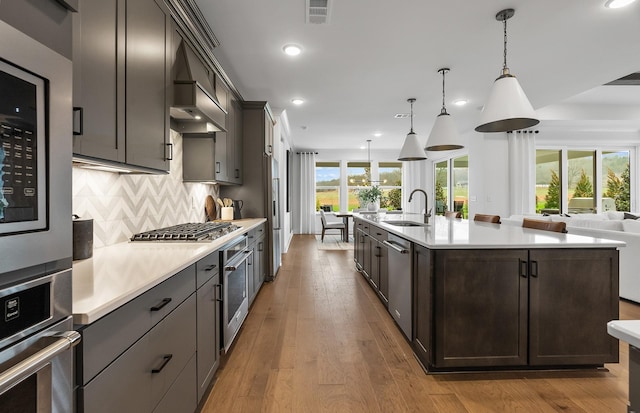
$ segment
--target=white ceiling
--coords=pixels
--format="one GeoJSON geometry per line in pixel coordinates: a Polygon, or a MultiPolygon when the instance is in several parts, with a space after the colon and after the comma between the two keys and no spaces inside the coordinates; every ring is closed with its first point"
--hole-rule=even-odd
{"type": "MultiPolygon", "coordinates": [[[[399,150],[409,129],[409,119],[395,119],[393,114],[410,112],[407,98],[416,97],[414,127],[424,145],[441,106],[441,75],[436,71],[442,67],[452,68],[447,77],[447,110],[452,114],[461,133],[471,133],[478,122],[481,108],[502,66],[503,26],[494,17],[503,8],[515,8],[515,16],[508,21],[508,64],[536,109],[551,105],[588,106],[591,114],[600,105],[640,107],[640,87],[600,85],[640,70],[640,1],[624,9],[605,9],[603,0],[487,0],[481,1],[459,0],[436,1],[422,0],[332,0],[329,25],[305,24],[305,0],[195,0],[221,44],[214,53],[245,100],[267,100],[276,111],[286,110],[292,131],[292,144],[298,149],[360,148],[367,139],[373,139],[372,147],[399,150]],[[281,48],[288,43],[297,43],[305,49],[296,58],[285,55],[281,48]],[[450,103],[457,98],[469,99],[469,104],[460,108],[450,103]],[[290,99],[299,97],[307,101],[301,106],[294,106],[290,99]],[[379,139],[372,136],[375,130],[384,133],[379,139]]],[[[640,116],[637,121],[626,119],[626,128],[640,130],[640,116]]],[[[540,118],[556,119],[551,106],[540,118]]],[[[603,125],[617,121],[602,114],[603,125]]]]}

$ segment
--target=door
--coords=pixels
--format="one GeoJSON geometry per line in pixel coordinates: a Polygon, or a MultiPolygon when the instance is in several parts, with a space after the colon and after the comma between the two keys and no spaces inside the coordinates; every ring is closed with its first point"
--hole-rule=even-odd
{"type": "Polygon", "coordinates": [[[555,250],[530,250],[530,365],[555,365],[592,364],[597,365],[618,361],[618,341],[607,334],[607,322],[619,317],[618,290],[618,252],[614,250],[593,249],[583,250],[573,249],[555,250]]]}
{"type": "Polygon", "coordinates": [[[526,272],[528,250],[438,250],[435,254],[435,333],[435,367],[463,367],[527,365],[527,304],[528,280],[526,272]]]}

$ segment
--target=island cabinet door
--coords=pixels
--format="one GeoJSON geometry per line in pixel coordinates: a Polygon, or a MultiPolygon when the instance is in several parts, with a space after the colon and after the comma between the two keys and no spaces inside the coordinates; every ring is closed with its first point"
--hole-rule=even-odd
{"type": "Polygon", "coordinates": [[[424,366],[429,366],[433,364],[432,355],[432,326],[433,280],[433,266],[432,251],[422,246],[414,244],[414,312],[414,321],[413,319],[414,331],[413,346],[415,354],[424,366]]]}
{"type": "Polygon", "coordinates": [[[435,368],[527,365],[527,303],[528,281],[526,271],[528,255],[527,250],[437,250],[435,254],[435,276],[434,280],[435,300],[435,336],[435,368]]]}
{"type": "Polygon", "coordinates": [[[530,250],[530,365],[598,365],[618,361],[618,341],[607,334],[607,321],[619,318],[618,287],[618,251],[611,249],[571,249],[555,250],[530,250]]]}

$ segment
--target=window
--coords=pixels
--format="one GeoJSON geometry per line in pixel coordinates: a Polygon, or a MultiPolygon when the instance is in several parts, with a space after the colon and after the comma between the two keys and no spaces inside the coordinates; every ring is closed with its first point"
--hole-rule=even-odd
{"type": "Polygon", "coordinates": [[[380,162],[378,168],[380,185],[383,192],[383,197],[381,201],[381,208],[392,210],[396,210],[401,209],[402,181],[402,162],[380,162]]]}
{"type": "Polygon", "coordinates": [[[631,202],[630,191],[630,150],[624,151],[602,151],[602,172],[601,176],[602,194],[602,211],[610,210],[625,211],[629,212],[631,210],[630,200],[631,202]]]}
{"type": "Polygon", "coordinates": [[[357,192],[359,188],[371,185],[371,168],[369,162],[347,162],[347,177],[348,199],[348,210],[350,211],[361,208],[359,198],[358,200],[357,192]]]}
{"type": "Polygon", "coordinates": [[[468,156],[464,156],[435,163],[434,177],[435,183],[435,214],[443,215],[446,210],[456,211],[461,211],[464,218],[468,218],[468,196],[469,192],[468,187],[468,156]]]}
{"type": "Polygon", "coordinates": [[[557,150],[536,150],[536,185],[535,189],[536,209],[536,213],[542,213],[559,214],[561,205],[561,193],[560,174],[561,151],[557,150]]]}
{"type": "Polygon", "coordinates": [[[339,195],[340,181],[340,167],[339,162],[316,162],[316,210],[324,209],[327,212],[340,210],[340,199],[339,195]]]}
{"type": "Polygon", "coordinates": [[[631,187],[630,164],[631,150],[589,149],[582,150],[556,149],[537,149],[536,154],[536,212],[543,213],[593,213],[610,210],[631,211],[631,187]]]}

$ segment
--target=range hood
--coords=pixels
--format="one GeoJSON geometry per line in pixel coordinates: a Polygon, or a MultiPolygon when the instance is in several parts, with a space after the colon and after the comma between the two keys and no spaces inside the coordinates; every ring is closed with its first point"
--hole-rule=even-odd
{"type": "Polygon", "coordinates": [[[174,70],[174,96],[170,111],[172,129],[182,133],[212,133],[226,130],[226,111],[219,103],[215,97],[215,93],[209,72],[203,63],[195,53],[183,40],[176,54],[174,70]]]}

